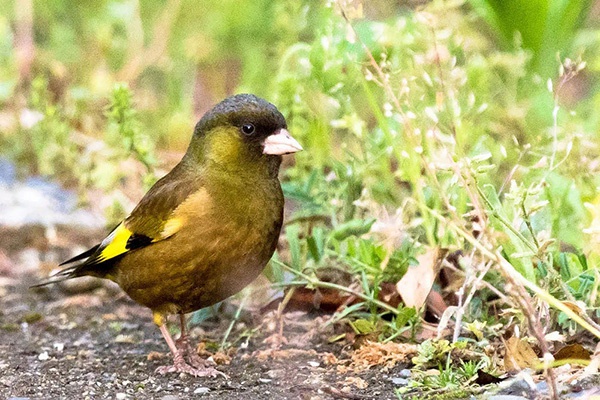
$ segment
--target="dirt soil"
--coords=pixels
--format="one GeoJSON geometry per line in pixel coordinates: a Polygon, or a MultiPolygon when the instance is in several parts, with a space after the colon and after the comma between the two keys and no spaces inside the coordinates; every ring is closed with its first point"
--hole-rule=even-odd
{"type": "MultiPolygon", "coordinates": [[[[410,368],[415,346],[409,344],[368,342],[357,337],[330,343],[330,338],[343,336],[348,327],[327,323],[330,315],[295,311],[283,315],[283,341],[279,340],[277,312],[244,311],[236,320],[237,302],[224,303],[217,313],[209,317],[197,315],[189,334],[194,342],[200,342],[200,355],[213,357],[218,363],[217,368],[228,377],[199,378],[181,374],[155,374],[156,368],[172,362],[165,341],[152,321],[150,311],[132,301],[111,282],[89,278],[91,285],[52,286],[36,289],[28,288],[39,279],[30,274],[22,274],[17,277],[0,274],[0,400],[55,399],[150,399],[171,400],[196,399],[311,399],[399,399],[395,390],[408,385],[411,374],[410,368]],[[387,345],[383,353],[385,362],[376,363],[376,350],[387,345]],[[225,353],[217,351],[226,334],[230,345],[225,353]]],[[[476,398],[502,400],[547,399],[548,384],[541,379],[533,391],[526,381],[517,376],[500,384],[480,387],[476,398]]],[[[600,375],[593,375],[587,382],[576,380],[570,371],[562,372],[556,371],[565,378],[560,386],[561,399],[596,399],[600,392],[600,375]]],[[[402,399],[434,398],[416,390],[402,399]]],[[[453,399],[439,389],[430,394],[436,398],[453,399]]],[[[173,324],[172,333],[177,334],[178,328],[173,324]]]]}
{"type": "MultiPolygon", "coordinates": [[[[399,365],[384,373],[378,367],[359,374],[338,374],[335,365],[327,365],[332,353],[341,358],[347,350],[340,345],[332,345],[322,338],[304,340],[307,334],[298,332],[298,324],[286,324],[285,337],[294,337],[295,345],[286,344],[276,351],[261,332],[266,324],[237,323],[230,337],[237,338],[246,331],[248,339],[236,343],[236,351],[228,365],[220,365],[216,368],[225,373],[229,378],[200,378],[175,374],[159,375],[154,372],[157,367],[171,362],[166,344],[152,322],[149,310],[136,304],[116,289],[103,287],[89,292],[70,295],[57,286],[33,291],[27,287],[36,280],[27,277],[16,280],[5,278],[0,287],[0,399],[22,398],[29,399],[157,399],[169,400],[195,398],[216,399],[324,399],[337,398],[360,399],[397,399],[391,377],[397,376],[405,366],[399,365]]],[[[219,343],[232,318],[208,319],[190,333],[195,340],[206,339],[219,343]]],[[[307,321],[319,321],[313,316],[307,316],[307,321]]]]}

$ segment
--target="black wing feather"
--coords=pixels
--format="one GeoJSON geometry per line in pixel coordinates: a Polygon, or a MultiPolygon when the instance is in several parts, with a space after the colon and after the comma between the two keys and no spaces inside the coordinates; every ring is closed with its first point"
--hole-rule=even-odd
{"type": "Polygon", "coordinates": [[[99,249],[100,245],[98,244],[88,250],[81,253],[59,264],[59,266],[62,266],[68,264],[85,259],[89,258],[91,255],[99,249]]]}

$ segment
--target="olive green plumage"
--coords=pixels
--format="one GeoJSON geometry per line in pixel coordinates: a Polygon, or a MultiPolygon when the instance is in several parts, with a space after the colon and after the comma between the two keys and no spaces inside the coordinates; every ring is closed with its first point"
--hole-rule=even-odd
{"type": "MultiPolygon", "coordinates": [[[[273,105],[253,95],[244,94],[230,97],[214,107],[197,124],[188,150],[178,165],[151,188],[131,213],[102,243],[64,263],[70,265],[46,283],[88,275],[114,280],[134,300],[150,308],[162,332],[165,315],[187,313],[218,302],[239,291],[260,273],[274,252],[282,225],[284,200],[278,177],[281,155],[301,150],[300,146],[288,133],[285,119],[273,105]]],[[[165,335],[176,359],[178,355],[165,335]]],[[[195,372],[175,367],[176,371],[195,372]]]]}

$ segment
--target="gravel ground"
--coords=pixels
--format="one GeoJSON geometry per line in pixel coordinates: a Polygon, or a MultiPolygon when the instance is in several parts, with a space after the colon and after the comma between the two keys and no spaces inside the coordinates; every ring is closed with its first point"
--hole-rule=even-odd
{"type": "MultiPolygon", "coordinates": [[[[319,320],[315,315],[292,316],[292,320],[305,319],[302,323],[286,323],[284,334],[289,342],[277,351],[265,339],[264,331],[273,331],[273,325],[239,321],[229,338],[247,338],[237,342],[229,364],[217,365],[218,369],[226,374],[227,378],[196,378],[181,374],[158,375],[154,372],[157,367],[172,361],[158,329],[152,324],[149,310],[136,304],[114,287],[106,286],[79,294],[69,295],[58,287],[36,290],[27,287],[36,280],[26,276],[21,279],[0,278],[0,399],[146,399],[179,400],[196,398],[241,400],[260,399],[278,400],[283,399],[397,399],[396,385],[406,384],[406,365],[398,365],[387,371],[374,367],[362,373],[338,373],[336,366],[326,362],[332,353],[340,359],[347,359],[350,348],[329,344],[326,336],[314,336],[307,340],[307,330],[298,327],[319,326],[319,320]]],[[[547,385],[542,381],[533,392],[525,380],[517,377],[489,390],[477,398],[501,400],[547,399],[547,385]]],[[[192,338],[198,341],[202,338],[209,348],[222,338],[232,318],[225,311],[224,317],[208,319],[190,331],[192,338]]],[[[564,399],[600,399],[600,377],[596,375],[585,381],[560,386],[564,399]]]]}
{"type": "MultiPolygon", "coordinates": [[[[325,350],[317,343],[300,350],[284,350],[280,355],[290,351],[289,357],[256,357],[257,351],[270,352],[269,346],[264,344],[260,334],[256,334],[244,349],[238,348],[229,365],[217,366],[228,378],[198,378],[176,374],[158,375],[153,372],[159,366],[171,361],[161,335],[151,321],[150,312],[117,292],[101,288],[90,293],[67,296],[59,289],[29,290],[27,279],[19,282],[8,281],[0,289],[0,398],[55,399],[157,399],[170,400],[202,397],[206,399],[301,399],[362,398],[395,399],[394,388],[390,375],[400,373],[400,366],[385,374],[375,369],[359,376],[369,385],[363,390],[345,382],[347,375],[338,375],[334,366],[327,366],[319,354],[332,351],[339,355],[342,349],[327,344],[325,350]]],[[[202,325],[216,340],[224,331],[228,321],[208,322],[202,325]]],[[[193,329],[192,335],[196,337],[199,329],[193,329]]]]}

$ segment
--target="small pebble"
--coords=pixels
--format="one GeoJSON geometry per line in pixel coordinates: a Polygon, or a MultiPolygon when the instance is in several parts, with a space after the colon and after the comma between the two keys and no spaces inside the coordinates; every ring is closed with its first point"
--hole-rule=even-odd
{"type": "Polygon", "coordinates": [[[394,377],[392,378],[391,379],[392,383],[397,386],[406,386],[409,384],[409,380],[404,378],[398,377],[394,377]]]}
{"type": "Polygon", "coordinates": [[[321,364],[319,362],[313,361],[308,361],[307,364],[312,367],[317,367],[321,364]]]}
{"type": "Polygon", "coordinates": [[[546,381],[542,381],[536,384],[536,390],[539,392],[548,392],[549,389],[548,384],[546,381]]]}
{"type": "Polygon", "coordinates": [[[403,369],[399,372],[399,376],[402,378],[410,378],[411,376],[411,370],[409,369],[403,369]]]}
{"type": "Polygon", "coordinates": [[[257,380],[261,383],[269,383],[273,380],[264,378],[260,378],[257,380]]]}
{"type": "Polygon", "coordinates": [[[49,359],[50,358],[48,352],[44,351],[44,352],[38,355],[38,360],[43,361],[45,361],[49,359]]]}
{"type": "Polygon", "coordinates": [[[210,389],[206,387],[197,387],[199,388],[195,389],[193,393],[196,394],[202,394],[200,395],[206,394],[210,392],[210,389]]]}
{"type": "Polygon", "coordinates": [[[125,393],[117,393],[116,395],[116,399],[119,400],[125,400],[127,396],[126,395],[125,393]]]}

